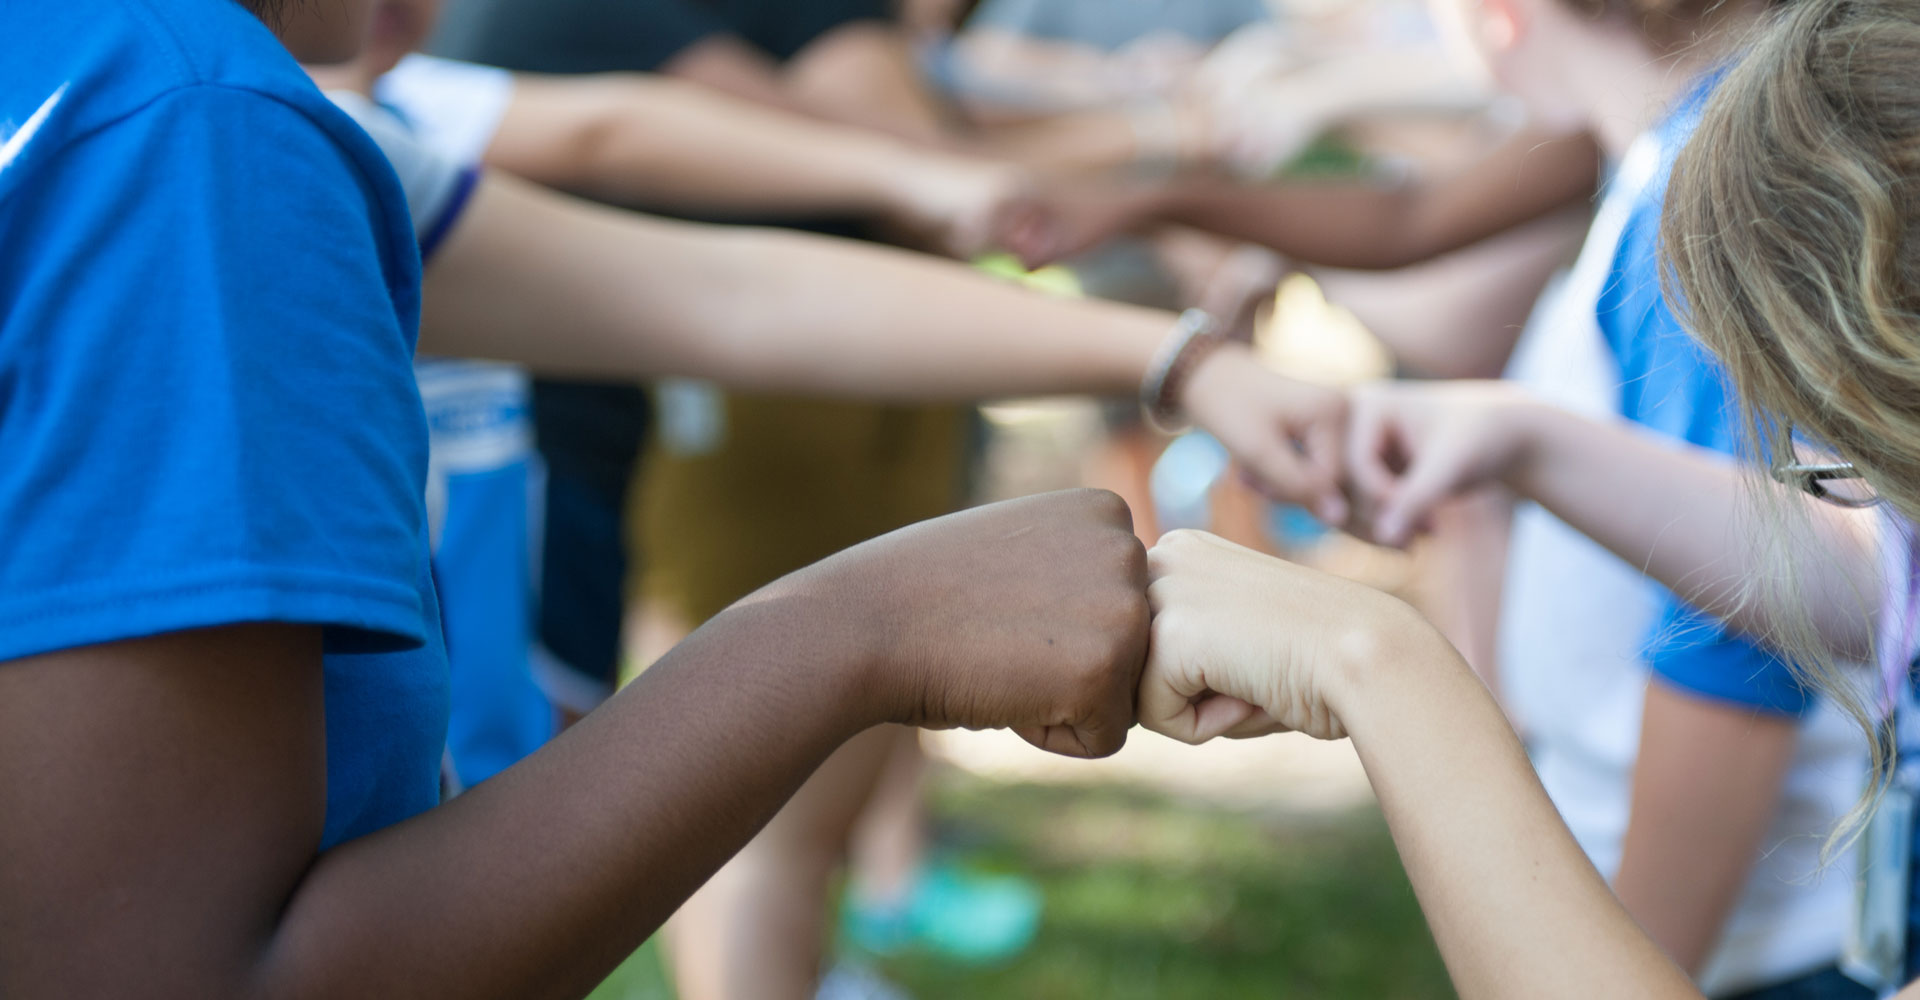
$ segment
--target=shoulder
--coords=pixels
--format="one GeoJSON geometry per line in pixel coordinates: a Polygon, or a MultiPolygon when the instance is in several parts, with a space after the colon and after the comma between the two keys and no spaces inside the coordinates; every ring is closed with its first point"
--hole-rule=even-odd
{"type": "MultiPolygon", "coordinates": [[[[302,155],[322,153],[305,173],[325,174],[344,168],[361,187],[378,192],[386,174],[379,152],[356,127],[321,96],[276,38],[233,0],[72,0],[53,6],[0,3],[0,36],[23,37],[30,32],[39,40],[30,50],[0,60],[0,204],[46,166],[82,145],[110,146],[141,140],[171,143],[158,165],[191,166],[211,154],[191,143],[230,143],[257,163],[296,158],[267,139],[291,141],[302,155]],[[9,23],[27,20],[25,7],[33,6],[32,27],[9,23]],[[153,135],[167,128],[178,134],[153,135]]],[[[129,174],[144,172],[157,164],[130,160],[121,164],[129,174]]]]}

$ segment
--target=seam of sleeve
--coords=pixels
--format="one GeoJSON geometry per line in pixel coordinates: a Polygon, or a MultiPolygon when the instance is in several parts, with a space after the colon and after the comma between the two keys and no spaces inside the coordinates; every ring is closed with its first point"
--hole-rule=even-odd
{"type": "MultiPolygon", "coordinates": [[[[1683,644],[1655,642],[1644,656],[1653,677],[1673,688],[1713,700],[1738,705],[1777,716],[1800,717],[1810,711],[1816,700],[1784,661],[1747,640],[1720,633],[1712,639],[1683,644]],[[1748,668],[1741,674],[1724,669],[1735,663],[1748,668]]],[[[1668,627],[1675,627],[1669,614],[1668,627]]]]}
{"type": "Polygon", "coordinates": [[[27,600],[0,602],[0,656],[0,661],[68,648],[143,637],[187,629],[270,621],[348,629],[392,637],[408,648],[425,643],[429,626],[417,589],[390,581],[314,569],[235,566],[174,582],[149,581],[132,585],[74,586],[39,592],[27,600]]]}

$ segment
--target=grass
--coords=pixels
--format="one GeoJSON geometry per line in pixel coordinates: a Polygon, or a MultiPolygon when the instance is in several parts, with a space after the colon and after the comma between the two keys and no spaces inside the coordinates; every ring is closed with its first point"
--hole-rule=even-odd
{"type": "MultiPolygon", "coordinates": [[[[1378,812],[1369,809],[1329,819],[1286,819],[1187,803],[1160,794],[1119,787],[1071,788],[999,784],[948,772],[935,781],[931,796],[936,822],[958,862],[980,870],[1022,873],[1041,888],[1047,905],[1039,936],[1030,950],[1002,967],[972,968],[910,954],[873,963],[918,1000],[1192,1000],[1245,997],[1418,1000],[1453,996],[1378,812]]],[[[594,1000],[672,1000],[651,944],[595,995],[594,1000]]]]}

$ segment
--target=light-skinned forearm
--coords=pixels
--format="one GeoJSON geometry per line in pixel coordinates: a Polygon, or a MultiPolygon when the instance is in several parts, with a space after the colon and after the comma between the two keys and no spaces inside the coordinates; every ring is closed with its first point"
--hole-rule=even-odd
{"type": "Polygon", "coordinates": [[[615,380],[672,375],[717,379],[735,387],[894,400],[959,399],[1043,393],[1131,393],[1169,329],[1172,315],[1134,307],[1048,298],[949,262],[875,246],[780,231],[710,227],[660,221],[578,203],[504,179],[491,179],[428,271],[422,351],[516,361],[546,374],[615,380]]]}
{"type": "Polygon", "coordinates": [[[1545,1000],[1601,997],[1698,998],[1689,981],[1632,922],[1572,838],[1539,784],[1526,755],[1485,687],[1441,637],[1407,608],[1350,648],[1351,666],[1331,706],[1350,734],[1380,801],[1405,865],[1458,992],[1466,1000],[1545,1000]]]}
{"type": "Polygon", "coordinates": [[[805,117],[668,77],[626,74],[583,78],[528,76],[518,77],[515,98],[487,152],[488,163],[533,181],[607,201],[687,211],[748,214],[842,215],[911,214],[925,203],[919,189],[936,172],[969,166],[945,154],[915,148],[898,139],[864,129],[805,117]]]}
{"type": "Polygon", "coordinates": [[[440,809],[325,854],[294,893],[256,980],[260,997],[400,996],[516,1000],[583,996],[759,828],[838,743],[881,718],[861,713],[860,638],[835,631],[835,616],[774,603],[732,611],[668,655],[635,684],[539,753],[440,809]]]}
{"type": "Polygon", "coordinates": [[[1510,415],[1523,438],[1519,457],[1506,478],[1509,486],[1671,589],[1689,603],[1749,634],[1770,634],[1768,608],[1750,597],[1752,582],[1775,574],[1775,543],[1796,557],[1796,591],[1824,640],[1843,655],[1862,656],[1868,653],[1881,593],[1876,516],[1871,512],[1846,511],[1785,492],[1734,458],[1667,439],[1623,421],[1595,421],[1543,403],[1525,403],[1510,415]],[[1792,535],[1771,543],[1774,527],[1751,515],[1776,498],[1788,512],[1805,514],[1804,520],[1787,519],[1792,535]],[[1774,496],[1759,496],[1760,490],[1779,490],[1774,496]]]}

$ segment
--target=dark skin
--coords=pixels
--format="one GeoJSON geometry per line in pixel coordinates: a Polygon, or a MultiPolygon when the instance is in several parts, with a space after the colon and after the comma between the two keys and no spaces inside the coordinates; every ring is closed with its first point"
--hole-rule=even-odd
{"type": "Polygon", "coordinates": [[[840,742],[878,723],[1014,728],[1037,746],[1078,757],[1111,754],[1124,743],[1147,641],[1144,555],[1123,504],[1110,494],[1078,490],[995,505],[895,532],[779,581],[716,618],[610,703],[528,760],[439,809],[320,854],[326,783],[319,630],[271,624],[226,627],[64,651],[0,665],[0,961],[0,995],[11,997],[139,996],[160,998],[405,997],[516,1000],[583,996],[763,824],[840,742]]]}
{"type": "Polygon", "coordinates": [[[1436,181],[1394,186],[1344,182],[1305,182],[1252,185],[1203,177],[1145,189],[1063,187],[1038,198],[1008,240],[1030,267],[1071,256],[1128,230],[1155,223],[1178,223],[1267,246],[1302,263],[1341,268],[1392,269],[1426,261],[1592,198],[1597,187],[1602,154],[1591,136],[1522,132],[1467,170],[1436,181]]]}

